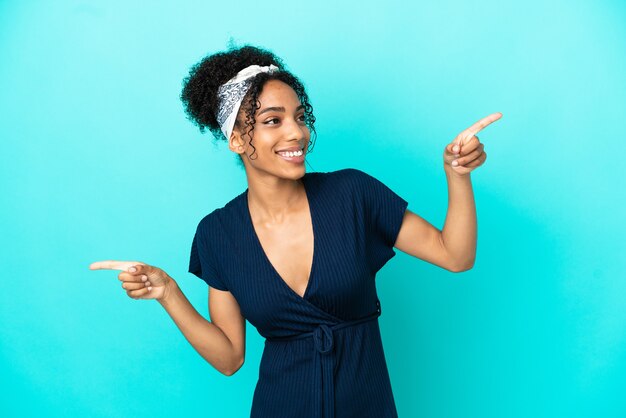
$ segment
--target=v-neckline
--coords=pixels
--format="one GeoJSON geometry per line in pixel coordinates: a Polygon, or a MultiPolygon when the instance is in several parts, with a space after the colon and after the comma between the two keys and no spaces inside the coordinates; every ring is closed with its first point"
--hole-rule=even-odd
{"type": "Polygon", "coordinates": [[[314,212],[311,199],[310,192],[307,188],[307,173],[302,177],[302,181],[307,201],[312,226],[313,240],[313,249],[312,260],[306,287],[303,295],[301,295],[291,288],[278,272],[271,262],[264,249],[254,227],[248,201],[248,187],[243,194],[243,202],[245,215],[255,244],[262,254],[265,261],[273,272],[273,274],[284,287],[298,298],[305,300],[311,286],[316,263],[317,248],[316,223],[314,217],[314,212]]]}

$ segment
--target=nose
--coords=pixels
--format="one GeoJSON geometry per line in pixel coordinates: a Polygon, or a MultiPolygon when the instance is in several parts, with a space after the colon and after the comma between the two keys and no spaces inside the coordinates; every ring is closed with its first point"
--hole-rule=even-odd
{"type": "Polygon", "coordinates": [[[284,125],[288,138],[295,140],[304,140],[308,138],[309,134],[309,127],[305,124],[301,124],[299,120],[293,119],[288,119],[290,120],[285,119],[284,125]]]}

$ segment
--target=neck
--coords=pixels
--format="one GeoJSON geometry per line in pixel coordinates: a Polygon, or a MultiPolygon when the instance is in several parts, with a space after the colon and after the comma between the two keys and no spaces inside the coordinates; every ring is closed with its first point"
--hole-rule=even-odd
{"type": "Polygon", "coordinates": [[[292,180],[288,179],[280,179],[273,177],[270,179],[248,179],[248,205],[251,216],[254,220],[267,224],[277,224],[282,223],[289,214],[297,211],[306,197],[304,186],[301,179],[292,180]]]}

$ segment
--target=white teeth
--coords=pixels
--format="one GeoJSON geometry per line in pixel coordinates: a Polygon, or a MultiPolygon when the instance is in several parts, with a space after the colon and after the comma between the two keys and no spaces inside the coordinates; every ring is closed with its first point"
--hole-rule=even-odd
{"type": "Polygon", "coordinates": [[[288,157],[301,156],[303,153],[302,149],[298,151],[294,152],[278,152],[278,154],[284,156],[288,157]]]}

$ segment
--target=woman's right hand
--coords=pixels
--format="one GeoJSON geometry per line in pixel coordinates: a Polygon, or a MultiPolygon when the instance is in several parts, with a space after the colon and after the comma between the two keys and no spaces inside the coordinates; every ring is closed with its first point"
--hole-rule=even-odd
{"type": "Polygon", "coordinates": [[[106,269],[123,271],[118,274],[118,279],[123,282],[121,287],[125,289],[128,296],[134,299],[155,299],[160,300],[167,295],[174,281],[167,273],[160,268],[136,261],[124,261],[107,260],[92,263],[89,267],[92,270],[106,269]]]}

